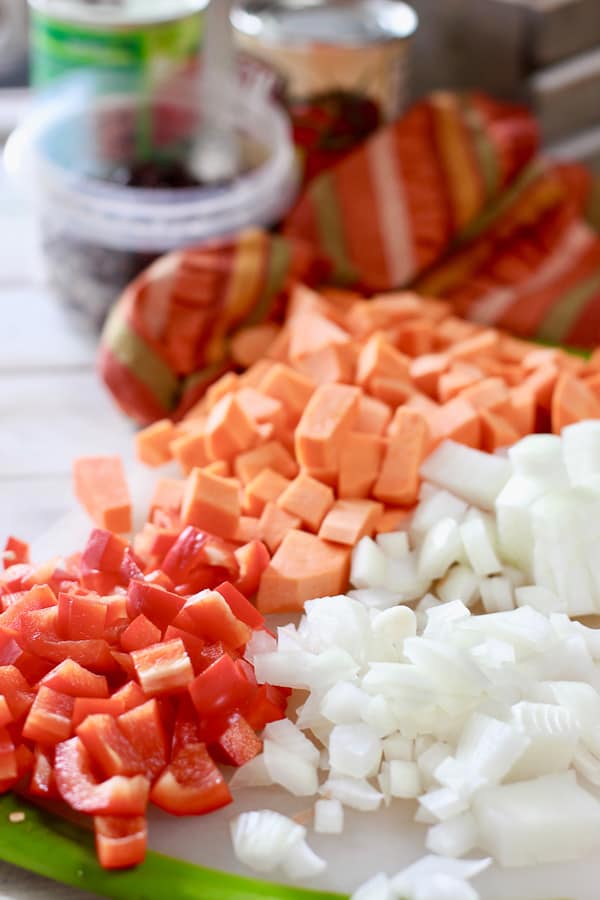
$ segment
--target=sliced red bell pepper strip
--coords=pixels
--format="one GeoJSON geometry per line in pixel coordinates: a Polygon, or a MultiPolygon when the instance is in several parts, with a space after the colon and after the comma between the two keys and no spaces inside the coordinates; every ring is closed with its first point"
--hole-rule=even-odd
{"type": "Polygon", "coordinates": [[[142,775],[136,775],[131,777],[115,776],[98,783],[93,776],[90,757],[79,737],[74,737],[57,745],[55,753],[55,774],[57,786],[61,797],[76,811],[98,815],[135,816],[143,815],[147,805],[149,789],[148,780],[142,775]]]}
{"type": "Polygon", "coordinates": [[[167,812],[176,815],[198,815],[207,813],[230,803],[232,798],[224,778],[208,753],[204,744],[197,743],[181,748],[153,785],[150,795],[152,802],[167,812]]]}
{"type": "Polygon", "coordinates": [[[95,842],[97,855],[101,866],[106,869],[122,869],[132,867],[144,861],[147,845],[147,822],[144,816],[130,817],[102,816],[94,816],[94,824],[95,842]]]}

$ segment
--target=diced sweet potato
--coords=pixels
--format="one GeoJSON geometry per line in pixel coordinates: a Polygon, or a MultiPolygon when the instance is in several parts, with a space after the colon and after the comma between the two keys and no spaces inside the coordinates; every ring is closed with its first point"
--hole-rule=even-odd
{"type": "Polygon", "coordinates": [[[380,472],[372,491],[374,497],[386,503],[401,506],[413,505],[417,501],[419,486],[419,468],[426,454],[429,440],[429,429],[423,416],[417,411],[405,407],[397,410],[394,420],[395,429],[385,452],[380,472]]]}
{"type": "Polygon", "coordinates": [[[278,498],[277,505],[292,515],[297,516],[303,525],[312,531],[317,532],[325,515],[332,506],[335,498],[333,491],[330,487],[311,477],[302,471],[286,488],[278,498]]]}
{"type": "Polygon", "coordinates": [[[132,506],[122,461],[118,456],[96,456],[94,457],[78,457],[73,464],[73,480],[75,496],[98,526],[117,533],[125,533],[131,531],[132,523],[132,506]]]}
{"type": "Polygon", "coordinates": [[[320,538],[352,547],[364,536],[373,534],[383,511],[383,505],[379,503],[365,499],[354,499],[352,500],[338,500],[329,511],[322,522],[319,532],[320,538]]]}
{"type": "Polygon", "coordinates": [[[295,442],[296,456],[300,465],[310,469],[319,469],[331,470],[337,468],[341,449],[345,438],[353,428],[357,415],[361,390],[357,387],[338,384],[327,384],[317,387],[303,413],[295,433],[295,442]]]}
{"type": "Polygon", "coordinates": [[[178,429],[170,419],[162,419],[139,431],[135,436],[135,446],[137,458],[145,464],[154,467],[161,466],[172,459],[170,444],[178,436],[178,429]]]}
{"type": "Polygon", "coordinates": [[[234,480],[209,473],[202,469],[194,469],[187,479],[182,502],[181,515],[183,525],[192,525],[225,538],[230,538],[235,534],[241,513],[240,492],[234,480]]]}

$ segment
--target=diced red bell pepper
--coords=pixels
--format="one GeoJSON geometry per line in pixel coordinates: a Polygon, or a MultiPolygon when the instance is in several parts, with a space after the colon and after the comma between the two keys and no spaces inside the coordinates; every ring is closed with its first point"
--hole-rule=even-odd
{"type": "Polygon", "coordinates": [[[104,714],[95,714],[87,717],[82,723],[77,726],[76,733],[84,745],[88,753],[104,777],[119,775],[131,776],[138,774],[144,774],[144,763],[117,723],[117,719],[110,715],[104,714]]]}
{"type": "Polygon", "coordinates": [[[119,647],[121,642],[121,636],[128,627],[130,623],[128,617],[113,621],[110,627],[106,628],[104,632],[104,638],[109,644],[113,648],[119,647]]]}
{"type": "Polygon", "coordinates": [[[71,659],[66,659],[51,670],[48,674],[44,676],[40,683],[57,691],[74,697],[87,698],[109,698],[109,690],[106,678],[102,675],[95,674],[87,670],[71,659]]]}
{"type": "Polygon", "coordinates": [[[96,592],[100,595],[103,596],[113,593],[115,588],[122,585],[122,580],[120,576],[113,573],[109,573],[96,570],[92,570],[81,574],[80,579],[81,586],[96,592]]]}
{"type": "Polygon", "coordinates": [[[160,567],[178,586],[187,585],[194,585],[196,590],[213,587],[225,578],[235,581],[239,573],[239,566],[234,554],[234,547],[222,539],[208,534],[192,526],[187,526],[179,535],[164,559],[160,567]],[[217,582],[214,578],[221,569],[227,570],[217,582]],[[198,580],[205,580],[199,585],[198,580]]]}
{"type": "Polygon", "coordinates": [[[169,625],[165,631],[163,640],[168,641],[177,638],[181,639],[190,658],[195,675],[206,668],[206,661],[204,654],[205,642],[200,638],[195,635],[171,625],[169,625]]]}
{"type": "Polygon", "coordinates": [[[181,596],[170,592],[155,584],[150,584],[142,580],[133,580],[128,584],[127,601],[127,612],[131,620],[141,614],[145,615],[150,621],[160,629],[161,633],[171,624],[184,604],[184,600],[181,596]]]}
{"type": "Polygon", "coordinates": [[[17,591],[30,587],[29,580],[34,571],[34,567],[26,563],[16,563],[8,567],[0,576],[0,584],[3,593],[17,591]]]}
{"type": "Polygon", "coordinates": [[[11,712],[15,720],[19,719],[27,713],[31,707],[35,696],[29,684],[18,669],[11,665],[0,667],[0,695],[4,696],[11,712]]]}
{"type": "Polygon", "coordinates": [[[131,867],[144,861],[147,843],[147,822],[144,816],[131,817],[95,816],[94,821],[95,843],[98,860],[101,866],[106,869],[123,869],[131,867]]]}
{"type": "Polygon", "coordinates": [[[138,558],[142,560],[147,569],[154,568],[160,568],[165,557],[179,536],[179,530],[168,527],[164,528],[152,523],[146,523],[134,539],[134,550],[138,558]]]}
{"type": "Polygon", "coordinates": [[[79,738],[74,737],[57,745],[55,753],[55,774],[57,786],[61,797],[74,809],[80,812],[97,815],[136,816],[143,815],[147,805],[149,789],[149,782],[143,775],[127,776],[114,776],[102,782],[97,782],[93,774],[90,756],[79,738]]]}
{"type": "Polygon", "coordinates": [[[71,640],[81,640],[102,638],[106,626],[107,606],[99,596],[93,592],[80,590],[76,592],[60,592],[58,596],[58,614],[57,627],[58,633],[62,639],[71,640]]]}
{"type": "Polygon", "coordinates": [[[24,677],[29,684],[34,684],[40,681],[53,667],[53,663],[43,659],[28,651],[23,651],[20,657],[15,661],[14,665],[24,677]]]}
{"type": "Polygon", "coordinates": [[[19,600],[11,604],[5,611],[0,614],[0,628],[7,629],[19,629],[22,616],[26,613],[56,607],[57,600],[51,589],[45,585],[40,585],[32,588],[19,600]]]}
{"type": "Polygon", "coordinates": [[[45,686],[40,686],[23,727],[23,735],[26,739],[46,745],[54,745],[69,738],[72,732],[72,718],[74,702],[74,698],[66,694],[60,693],[45,686]]]}
{"type": "Polygon", "coordinates": [[[0,727],[4,727],[14,721],[14,717],[6,699],[3,695],[0,695],[0,727]]]}
{"type": "Polygon", "coordinates": [[[29,553],[29,545],[25,542],[18,539],[13,536],[9,536],[4,546],[3,552],[0,555],[3,561],[3,568],[6,569],[15,564],[27,564],[30,562],[29,553]]]}
{"type": "Polygon", "coordinates": [[[251,630],[247,624],[236,617],[224,597],[218,591],[204,591],[189,598],[174,620],[173,625],[198,636],[207,642],[221,641],[228,646],[235,649],[246,644],[251,635],[251,630]]]}
{"type": "Polygon", "coordinates": [[[244,717],[256,732],[261,732],[269,722],[285,718],[287,703],[287,698],[278,688],[267,684],[258,686],[255,692],[243,708],[244,717]]]}
{"type": "Polygon", "coordinates": [[[203,743],[199,718],[189,694],[184,694],[179,698],[173,731],[171,756],[176,756],[181,749],[189,745],[199,743],[203,743]]]}
{"type": "Polygon", "coordinates": [[[131,680],[113,694],[113,699],[123,705],[121,712],[126,712],[144,703],[147,699],[142,689],[137,682],[131,680]]]}
{"type": "Polygon", "coordinates": [[[114,593],[102,598],[107,608],[106,621],[105,625],[108,630],[115,622],[125,620],[129,621],[129,617],[127,611],[127,597],[126,593],[114,593]]]}
{"type": "Polygon", "coordinates": [[[12,633],[8,633],[0,628],[0,665],[11,665],[17,661],[21,656],[23,652],[12,633]]]}
{"type": "Polygon", "coordinates": [[[111,651],[111,655],[115,663],[130,680],[135,679],[136,677],[136,672],[134,664],[130,654],[126,652],[113,649],[111,651]]]}
{"type": "Polygon", "coordinates": [[[123,703],[114,694],[112,697],[104,698],[79,697],[74,699],[72,719],[72,724],[74,729],[90,715],[101,714],[111,715],[115,718],[123,712],[123,703]]]}
{"type": "Polygon", "coordinates": [[[55,663],[70,658],[91,671],[103,673],[114,672],[115,663],[111,655],[109,644],[104,639],[76,640],[61,640],[57,632],[57,614],[55,608],[24,612],[20,618],[20,632],[26,649],[42,658],[55,663]]]}
{"type": "Polygon", "coordinates": [[[5,781],[16,780],[18,776],[17,758],[15,749],[15,745],[9,731],[5,728],[0,728],[0,781],[5,781]]]}
{"type": "Polygon", "coordinates": [[[208,753],[204,744],[196,743],[182,748],[163,771],[152,787],[150,797],[153,802],[162,809],[174,815],[197,815],[204,814],[224,806],[231,802],[232,798],[224,778],[208,753]]]}
{"type": "Polygon", "coordinates": [[[34,752],[34,757],[33,768],[28,790],[31,795],[53,799],[60,797],[56,784],[53,765],[54,761],[54,752],[52,748],[48,748],[36,745],[34,752]]]}
{"type": "Polygon", "coordinates": [[[143,704],[132,709],[117,718],[117,725],[132,747],[142,763],[142,772],[151,782],[163,769],[167,763],[169,756],[167,735],[163,723],[159,703],[155,698],[143,704]]]}
{"type": "Polygon", "coordinates": [[[120,634],[120,643],[122,648],[127,652],[142,649],[160,641],[161,637],[161,630],[155,625],[144,615],[140,614],[132,620],[120,634]]]}
{"type": "Polygon", "coordinates": [[[0,596],[0,608],[2,612],[7,609],[15,603],[22,599],[26,595],[27,591],[26,590],[22,590],[9,593],[5,593],[0,596]]]}
{"type": "Polygon", "coordinates": [[[252,629],[261,628],[264,624],[264,617],[239,589],[228,582],[224,582],[217,586],[216,591],[225,599],[234,615],[238,619],[245,623],[252,629]]]}
{"type": "Polygon", "coordinates": [[[235,712],[230,718],[226,728],[214,744],[209,747],[210,753],[216,761],[228,765],[239,767],[253,758],[262,751],[262,743],[251,726],[241,714],[235,712]]]}
{"type": "Polygon", "coordinates": [[[237,710],[250,699],[256,688],[248,682],[242,669],[226,653],[213,663],[192,681],[188,688],[193,703],[201,719],[207,720],[218,716],[227,717],[237,710]]]}
{"type": "Polygon", "coordinates": [[[240,574],[234,585],[247,597],[253,596],[257,593],[262,575],[269,564],[271,557],[265,544],[258,540],[253,540],[235,550],[235,556],[239,566],[240,574]]]}
{"type": "Polygon", "coordinates": [[[154,584],[174,593],[175,586],[171,578],[160,569],[155,569],[144,575],[144,580],[149,584],[154,584]]]}
{"type": "Polygon", "coordinates": [[[123,556],[123,560],[121,565],[120,572],[121,577],[124,583],[127,585],[132,578],[143,578],[143,563],[137,559],[133,551],[130,547],[127,547],[123,556]]]}
{"type": "Polygon", "coordinates": [[[94,528],[91,532],[86,545],[81,555],[80,565],[82,574],[88,573],[92,571],[99,571],[107,573],[120,574],[123,557],[128,545],[125,539],[104,529],[94,528]]]}
{"type": "Polygon", "coordinates": [[[175,639],[160,643],[132,652],[131,656],[139,682],[146,695],[150,696],[184,690],[194,677],[192,665],[183,643],[180,639],[175,639]]]}

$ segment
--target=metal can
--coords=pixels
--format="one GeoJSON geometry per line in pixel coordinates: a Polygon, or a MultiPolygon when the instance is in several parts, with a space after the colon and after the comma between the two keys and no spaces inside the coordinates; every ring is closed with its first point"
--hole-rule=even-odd
{"type": "Polygon", "coordinates": [[[305,154],[305,177],[309,178],[322,169],[333,164],[384,122],[397,118],[405,105],[408,80],[408,50],[418,20],[413,8],[398,0],[263,0],[241,0],[233,11],[232,18],[238,45],[243,54],[242,69],[246,78],[255,80],[283,97],[293,121],[295,142],[305,154]]]}
{"type": "Polygon", "coordinates": [[[185,73],[197,61],[202,29],[202,12],[209,0],[30,0],[30,54],[31,80],[34,85],[41,86],[74,69],[90,69],[111,78],[114,83],[119,79],[130,87],[144,89],[150,88],[170,77],[185,73]]]}

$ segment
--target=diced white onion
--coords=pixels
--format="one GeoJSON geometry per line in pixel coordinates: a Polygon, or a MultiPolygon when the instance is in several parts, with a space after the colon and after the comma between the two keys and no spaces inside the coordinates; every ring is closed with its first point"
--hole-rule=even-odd
{"type": "Polygon", "coordinates": [[[306,834],[306,829],[291,819],[275,811],[269,810],[258,810],[241,814],[231,821],[230,828],[234,852],[237,858],[246,865],[259,872],[272,872],[281,864],[294,846],[303,840],[306,834]]]}
{"type": "Polygon", "coordinates": [[[314,828],[317,833],[338,834],[342,833],[344,824],[344,812],[342,804],[339,800],[322,798],[316,801],[314,809],[314,828]]]}

